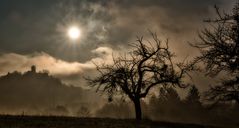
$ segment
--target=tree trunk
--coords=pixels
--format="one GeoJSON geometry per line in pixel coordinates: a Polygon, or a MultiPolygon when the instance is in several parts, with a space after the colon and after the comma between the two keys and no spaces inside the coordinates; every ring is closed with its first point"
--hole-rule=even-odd
{"type": "Polygon", "coordinates": [[[135,108],[135,115],[137,120],[141,120],[142,119],[142,115],[141,108],[140,99],[136,99],[132,102],[134,102],[135,108]]]}
{"type": "Polygon", "coordinates": [[[236,100],[239,106],[239,97],[237,98],[236,99],[236,100]]]}

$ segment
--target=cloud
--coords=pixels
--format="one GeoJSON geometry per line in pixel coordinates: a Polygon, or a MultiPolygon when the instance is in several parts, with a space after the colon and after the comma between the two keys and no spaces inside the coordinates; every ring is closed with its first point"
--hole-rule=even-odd
{"type": "Polygon", "coordinates": [[[68,81],[68,83],[77,83],[73,81],[76,81],[81,80],[82,76],[87,73],[84,73],[91,70],[92,70],[92,73],[95,68],[94,62],[101,64],[99,63],[111,63],[112,61],[112,49],[108,47],[99,47],[96,49],[91,51],[95,56],[90,60],[86,62],[83,63],[75,61],[76,62],[70,62],[59,59],[56,58],[48,54],[43,52],[24,55],[13,53],[8,53],[0,55],[0,75],[3,75],[8,73],[9,72],[17,71],[24,72],[28,71],[33,64],[37,67],[37,71],[39,71],[48,70],[51,75],[60,77],[64,80],[68,81]]]}
{"type": "Polygon", "coordinates": [[[48,70],[52,75],[63,74],[69,74],[78,72],[82,72],[83,69],[87,68],[91,68],[91,66],[87,64],[83,64],[75,62],[68,62],[58,59],[55,58],[51,56],[46,53],[42,52],[43,53],[37,53],[25,55],[22,55],[14,53],[4,54],[0,56],[0,63],[1,67],[0,72],[2,73],[6,73],[7,71],[11,72],[15,70],[21,71],[22,72],[28,70],[31,65],[36,65],[39,71],[40,70],[48,70]]]}
{"type": "Polygon", "coordinates": [[[214,4],[218,5],[222,8],[228,8],[235,0],[180,0],[94,0],[81,1],[77,0],[54,0],[50,1],[44,0],[40,2],[32,2],[29,0],[28,4],[24,4],[16,0],[12,0],[11,2],[5,0],[0,6],[0,14],[2,17],[0,24],[1,28],[0,33],[2,37],[0,40],[0,52],[5,53],[14,52],[12,53],[27,54],[42,51],[62,60],[71,61],[78,61],[85,62],[91,59],[94,53],[90,52],[98,47],[106,46],[111,47],[115,50],[121,50],[120,47],[128,48],[128,43],[135,41],[135,37],[143,35],[147,36],[147,29],[154,31],[156,31],[161,38],[169,38],[173,48],[179,54],[184,56],[195,51],[188,47],[187,41],[193,41],[197,36],[197,31],[203,28],[203,19],[215,16],[213,9],[214,4]],[[65,29],[73,23],[80,24],[83,35],[78,44],[70,47],[68,38],[65,37],[65,29]],[[59,33],[59,29],[64,28],[59,33]],[[177,50],[179,49],[188,49],[186,50],[177,50]]]}
{"type": "Polygon", "coordinates": [[[96,49],[92,50],[92,54],[93,52],[97,57],[92,59],[93,62],[96,63],[101,63],[112,64],[113,60],[112,61],[113,50],[111,48],[107,47],[99,47],[96,49]]]}
{"type": "Polygon", "coordinates": [[[108,45],[109,45],[115,49],[119,50],[118,47],[123,47],[128,48],[128,42],[134,42],[136,36],[143,36],[148,37],[149,35],[147,30],[149,29],[158,34],[161,39],[169,38],[170,46],[177,55],[183,58],[189,54],[193,56],[197,54],[197,50],[195,50],[189,46],[187,42],[193,42],[197,41],[198,31],[203,30],[206,25],[203,21],[204,19],[211,18],[215,17],[215,11],[213,7],[215,4],[225,10],[228,10],[228,7],[234,2],[231,0],[204,0],[200,1],[192,0],[169,0],[171,1],[165,0],[112,0],[105,6],[101,6],[101,8],[108,8],[107,16],[111,17],[109,21],[105,22],[108,25],[107,30],[107,35],[105,39],[108,45]]]}

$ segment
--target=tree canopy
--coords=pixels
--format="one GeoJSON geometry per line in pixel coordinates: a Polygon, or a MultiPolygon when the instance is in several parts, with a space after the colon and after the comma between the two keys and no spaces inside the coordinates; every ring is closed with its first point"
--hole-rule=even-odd
{"type": "Polygon", "coordinates": [[[175,64],[172,59],[175,55],[169,50],[168,40],[165,43],[160,40],[155,33],[151,33],[153,41],[151,42],[143,39],[143,37],[138,37],[136,42],[130,46],[134,49],[124,56],[114,57],[113,61],[113,65],[106,64],[100,65],[96,65],[97,69],[100,74],[99,76],[93,79],[89,79],[90,84],[93,86],[97,86],[97,91],[98,90],[108,93],[111,101],[113,95],[121,95],[126,96],[135,104],[136,116],[137,119],[141,119],[140,99],[145,97],[149,94],[153,87],[158,86],[173,86],[186,87],[182,81],[187,71],[191,69],[191,66],[186,65],[182,63],[175,64]]]}
{"type": "Polygon", "coordinates": [[[194,60],[198,62],[202,62],[205,64],[205,68],[206,74],[212,76],[216,76],[221,72],[227,75],[225,78],[219,85],[213,86],[210,89],[206,94],[206,99],[216,102],[225,101],[229,101],[236,100],[239,104],[239,84],[238,80],[239,76],[239,3],[236,3],[234,7],[230,13],[221,13],[218,7],[215,6],[216,13],[217,11],[218,18],[213,20],[211,19],[205,21],[211,24],[211,28],[204,29],[199,36],[201,42],[193,46],[200,50],[201,54],[194,60]]]}

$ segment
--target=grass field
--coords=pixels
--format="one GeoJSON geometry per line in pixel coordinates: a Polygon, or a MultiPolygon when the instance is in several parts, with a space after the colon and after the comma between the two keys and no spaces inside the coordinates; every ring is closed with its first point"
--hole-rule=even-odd
{"type": "Polygon", "coordinates": [[[0,117],[0,128],[218,128],[220,127],[211,126],[207,126],[192,124],[173,123],[161,122],[156,122],[147,120],[139,121],[132,120],[128,119],[118,119],[98,118],[86,118],[66,117],[46,116],[17,116],[3,115],[1,116],[0,117]]]}

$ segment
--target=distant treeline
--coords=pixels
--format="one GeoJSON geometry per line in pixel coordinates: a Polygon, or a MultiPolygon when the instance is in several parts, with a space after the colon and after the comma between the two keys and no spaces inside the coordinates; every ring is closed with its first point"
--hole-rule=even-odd
{"type": "MultiPolygon", "coordinates": [[[[165,89],[161,89],[159,95],[153,95],[148,103],[142,102],[143,118],[146,119],[150,119],[159,121],[182,122],[188,122],[202,124],[224,125],[229,127],[230,126],[239,126],[238,118],[239,116],[239,109],[238,104],[234,103],[222,103],[213,105],[208,105],[205,103],[201,103],[200,94],[197,88],[193,86],[190,90],[189,93],[185,99],[180,99],[180,98],[176,90],[172,88],[165,89]]],[[[134,110],[131,103],[125,102],[113,102],[107,104],[100,110],[95,115],[103,117],[120,118],[134,118],[134,110]]]]}

